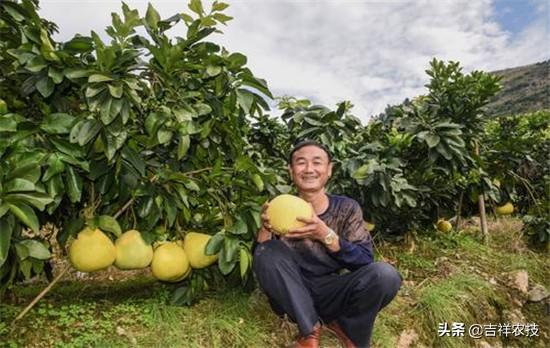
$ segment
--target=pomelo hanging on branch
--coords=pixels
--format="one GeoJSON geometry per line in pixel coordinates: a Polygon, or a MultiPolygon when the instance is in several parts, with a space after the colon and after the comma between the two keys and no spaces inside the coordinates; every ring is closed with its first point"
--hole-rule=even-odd
{"type": "Polygon", "coordinates": [[[190,232],[186,235],[183,247],[186,255],[192,268],[197,269],[204,268],[216,262],[218,258],[218,255],[205,255],[205,249],[211,237],[212,236],[202,233],[190,232]]]}
{"type": "Polygon", "coordinates": [[[311,204],[300,198],[299,197],[287,194],[283,194],[276,197],[269,202],[269,206],[266,213],[273,228],[275,233],[283,235],[288,233],[292,229],[303,227],[305,224],[297,219],[298,217],[311,218],[314,212],[311,204]]]}
{"type": "Polygon", "coordinates": [[[153,256],[153,248],[144,241],[139,231],[135,230],[129,230],[118,237],[115,243],[116,251],[116,255],[115,266],[120,269],[126,270],[135,269],[139,269],[147,267],[151,263],[153,256]]]}
{"type": "Polygon", "coordinates": [[[153,276],[159,280],[171,282],[178,282],[186,278],[190,274],[191,268],[187,257],[183,248],[176,242],[167,242],[157,247],[154,251],[151,267],[153,276]]]}
{"type": "Polygon", "coordinates": [[[69,248],[69,257],[71,262],[75,269],[82,272],[92,272],[107,268],[112,265],[116,258],[116,249],[112,241],[99,229],[93,229],[89,227],[85,227],[77,236],[77,239],[73,241],[69,248]]]}

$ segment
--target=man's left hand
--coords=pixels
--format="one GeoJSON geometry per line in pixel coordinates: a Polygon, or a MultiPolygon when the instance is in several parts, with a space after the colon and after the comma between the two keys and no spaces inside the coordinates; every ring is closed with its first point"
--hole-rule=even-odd
{"type": "Polygon", "coordinates": [[[290,239],[307,239],[305,238],[321,241],[323,241],[329,232],[328,226],[318,216],[314,215],[311,219],[299,217],[298,216],[297,220],[305,223],[306,225],[300,228],[294,229],[289,231],[284,237],[290,239]]]}

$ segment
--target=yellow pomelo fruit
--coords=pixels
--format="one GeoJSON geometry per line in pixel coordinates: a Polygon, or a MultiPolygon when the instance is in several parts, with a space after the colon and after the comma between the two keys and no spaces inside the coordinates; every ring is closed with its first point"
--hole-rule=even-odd
{"type": "Polygon", "coordinates": [[[126,270],[133,269],[139,269],[147,267],[151,263],[153,256],[153,248],[144,241],[139,231],[135,230],[128,230],[115,240],[116,254],[115,266],[120,269],[126,270]]]}
{"type": "Polygon", "coordinates": [[[202,233],[190,232],[186,235],[183,247],[190,264],[192,268],[198,269],[207,267],[217,261],[218,257],[217,255],[205,255],[205,248],[211,237],[212,236],[202,233]]]}
{"type": "Polygon", "coordinates": [[[444,219],[440,219],[437,223],[437,229],[442,232],[448,232],[452,230],[452,226],[450,222],[444,219]]]}
{"type": "Polygon", "coordinates": [[[288,233],[292,229],[303,227],[306,224],[297,220],[297,217],[310,218],[313,216],[314,212],[311,204],[300,198],[299,197],[287,194],[283,194],[276,197],[269,202],[269,206],[266,213],[273,228],[275,233],[283,235],[288,233]]]}
{"type": "Polygon", "coordinates": [[[3,99],[0,99],[0,115],[2,115],[8,113],[8,109],[7,104],[3,99]]]}
{"type": "Polygon", "coordinates": [[[69,259],[76,270],[83,272],[91,272],[100,270],[109,267],[115,261],[116,255],[116,248],[110,239],[99,229],[92,229],[87,227],[77,235],[77,239],[73,241],[69,248],[69,259]]]}
{"type": "Polygon", "coordinates": [[[368,232],[369,230],[369,232],[374,230],[375,226],[375,224],[367,221],[364,221],[364,227],[368,232]]]}
{"type": "Polygon", "coordinates": [[[182,280],[189,274],[190,266],[186,255],[182,247],[175,242],[168,242],[157,247],[154,252],[151,267],[153,276],[159,280],[171,282],[177,282],[182,280]]]}
{"type": "Polygon", "coordinates": [[[512,203],[511,202],[507,202],[507,203],[501,206],[498,206],[496,209],[497,214],[502,215],[509,215],[513,213],[514,211],[514,207],[512,203]]]}

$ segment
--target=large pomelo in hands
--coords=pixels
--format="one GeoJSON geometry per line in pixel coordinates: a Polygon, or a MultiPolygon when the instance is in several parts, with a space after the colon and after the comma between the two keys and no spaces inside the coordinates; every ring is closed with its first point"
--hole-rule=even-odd
{"type": "Polygon", "coordinates": [[[314,213],[312,205],[299,197],[287,194],[282,194],[270,201],[266,213],[273,228],[275,233],[282,235],[287,234],[290,230],[302,227],[306,224],[296,219],[300,217],[311,219],[314,213]]]}
{"type": "Polygon", "coordinates": [[[112,241],[100,230],[87,227],[77,235],[77,239],[73,241],[69,248],[69,259],[76,270],[83,272],[92,272],[107,268],[112,265],[116,258],[116,249],[112,241]]]}
{"type": "Polygon", "coordinates": [[[116,255],[115,266],[120,269],[126,270],[135,269],[139,269],[147,267],[151,263],[153,256],[153,248],[144,241],[139,231],[135,230],[129,230],[118,237],[115,243],[116,251],[116,255]]]}
{"type": "Polygon", "coordinates": [[[191,268],[187,257],[183,248],[176,242],[168,242],[157,247],[154,251],[151,266],[152,273],[154,277],[162,281],[175,282],[183,280],[190,272],[191,268]]]}
{"type": "Polygon", "coordinates": [[[204,268],[212,264],[217,261],[218,255],[205,255],[205,249],[211,237],[212,236],[202,233],[190,232],[186,235],[183,247],[186,255],[192,268],[197,269],[204,268]]]}

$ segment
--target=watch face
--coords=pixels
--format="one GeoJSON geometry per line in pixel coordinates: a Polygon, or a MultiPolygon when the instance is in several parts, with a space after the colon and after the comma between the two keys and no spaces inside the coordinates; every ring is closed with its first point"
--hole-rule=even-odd
{"type": "Polygon", "coordinates": [[[331,232],[325,237],[324,242],[324,243],[328,245],[332,244],[335,238],[335,233],[333,231],[329,231],[331,232]]]}

